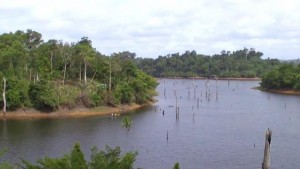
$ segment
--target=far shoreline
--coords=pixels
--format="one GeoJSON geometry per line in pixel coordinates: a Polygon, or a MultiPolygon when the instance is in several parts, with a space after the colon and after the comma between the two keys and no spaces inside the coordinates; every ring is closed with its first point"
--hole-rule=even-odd
{"type": "Polygon", "coordinates": [[[52,112],[48,113],[46,112],[42,112],[31,108],[21,109],[14,111],[6,112],[6,115],[4,119],[3,112],[0,115],[0,119],[5,120],[19,120],[40,119],[52,119],[73,118],[91,117],[95,116],[104,117],[117,116],[121,116],[130,112],[131,111],[137,110],[150,105],[154,104],[154,102],[148,102],[144,104],[135,104],[137,103],[127,104],[121,105],[121,107],[117,107],[103,106],[92,108],[83,108],[85,107],[65,110],[59,110],[52,112]]]}
{"type": "Polygon", "coordinates": [[[207,80],[205,79],[212,80],[229,80],[244,81],[258,81],[262,79],[258,77],[249,78],[241,77],[225,77],[211,78],[213,77],[208,78],[199,76],[191,77],[179,77],[181,76],[175,77],[169,76],[167,77],[156,77],[156,79],[194,79],[199,80],[197,79],[203,80],[207,80]]]}

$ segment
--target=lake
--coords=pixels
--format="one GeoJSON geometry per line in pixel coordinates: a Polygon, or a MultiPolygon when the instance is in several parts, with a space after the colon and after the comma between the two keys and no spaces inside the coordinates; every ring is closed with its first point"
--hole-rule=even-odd
{"type": "Polygon", "coordinates": [[[107,145],[112,147],[120,146],[123,151],[138,151],[136,166],[146,169],[172,169],[175,163],[179,162],[182,169],[212,168],[217,169],[260,169],[263,158],[265,131],[269,128],[273,131],[271,149],[271,169],[291,169],[300,168],[300,142],[300,96],[274,94],[251,89],[259,85],[259,81],[198,80],[168,79],[159,79],[160,84],[157,88],[159,95],[155,98],[159,101],[154,104],[129,114],[133,121],[133,125],[129,133],[121,125],[121,117],[114,118],[108,117],[94,117],[63,119],[17,120],[9,120],[0,123],[1,136],[0,147],[6,147],[10,150],[2,159],[17,163],[22,158],[30,161],[34,161],[47,155],[51,157],[60,157],[71,150],[75,142],[79,142],[85,154],[90,156],[90,149],[94,145],[102,149],[107,145]],[[176,99],[180,117],[176,120],[176,99]]]}

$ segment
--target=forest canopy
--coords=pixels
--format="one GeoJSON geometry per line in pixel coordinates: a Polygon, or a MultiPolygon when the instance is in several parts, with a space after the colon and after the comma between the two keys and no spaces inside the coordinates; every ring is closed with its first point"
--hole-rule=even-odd
{"type": "MultiPolygon", "coordinates": [[[[0,86],[1,94],[4,90],[4,84],[1,79],[6,80],[6,98],[8,110],[14,110],[25,107],[33,107],[40,110],[51,111],[63,108],[72,108],[76,106],[94,107],[101,105],[110,105],[114,106],[120,104],[137,103],[141,104],[151,100],[156,93],[155,89],[157,85],[157,81],[151,76],[138,69],[132,59],[136,55],[129,52],[114,53],[109,56],[103,55],[92,46],[92,41],[87,37],[83,37],[77,42],[64,42],[61,40],[51,39],[45,42],[43,41],[41,33],[29,29],[26,31],[17,31],[0,35],[0,77],[1,81],[0,86]]],[[[4,105],[2,96],[0,99],[0,105],[4,105]]]]}

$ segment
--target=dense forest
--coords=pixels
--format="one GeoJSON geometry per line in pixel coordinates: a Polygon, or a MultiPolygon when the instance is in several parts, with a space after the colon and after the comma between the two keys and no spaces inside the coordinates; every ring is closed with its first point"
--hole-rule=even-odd
{"type": "Polygon", "coordinates": [[[17,31],[0,35],[0,90],[3,95],[0,99],[1,108],[5,103],[8,110],[14,110],[29,107],[33,107],[43,111],[51,111],[66,108],[70,109],[78,106],[93,107],[103,105],[109,105],[114,106],[120,104],[125,104],[134,102],[140,104],[149,101],[156,94],[155,90],[157,83],[155,79],[138,69],[128,52],[114,53],[110,56],[103,55],[92,46],[92,41],[86,37],[81,38],[78,42],[74,43],[65,42],[53,39],[44,42],[40,33],[29,29],[26,31],[17,31]]]}
{"type": "Polygon", "coordinates": [[[173,54],[169,54],[165,56],[160,56],[156,59],[146,58],[138,58],[135,60],[138,67],[148,73],[156,77],[172,77],[176,76],[183,77],[226,77],[251,78],[256,77],[261,77],[264,73],[269,71],[281,64],[279,60],[275,59],[262,59],[263,53],[255,50],[253,47],[249,49],[245,48],[243,49],[232,52],[223,50],[220,54],[216,54],[211,56],[207,55],[199,54],[195,51],[187,51],[181,55],[178,53],[173,54]]]}
{"type": "Polygon", "coordinates": [[[281,66],[277,68],[276,68],[269,72],[265,74],[262,78],[261,87],[268,90],[271,89],[294,89],[299,90],[300,88],[300,65],[290,64],[285,64],[281,66]]]}

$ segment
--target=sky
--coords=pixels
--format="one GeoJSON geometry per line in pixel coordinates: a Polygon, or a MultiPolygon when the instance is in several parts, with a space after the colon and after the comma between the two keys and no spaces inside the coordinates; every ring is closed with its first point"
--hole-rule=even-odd
{"type": "Polygon", "coordinates": [[[231,51],[239,50],[245,48],[253,48],[264,53],[263,58],[275,58],[284,60],[300,58],[300,0],[294,0],[0,0],[0,34],[30,29],[42,33],[44,42],[50,39],[62,40],[66,42],[78,42],[83,37],[87,37],[91,40],[93,45],[100,53],[108,55],[119,52],[126,51],[134,52],[139,57],[156,58],[160,55],[164,56],[170,53],[181,53],[194,50],[198,53],[208,55],[219,54],[222,50],[231,51]]]}

